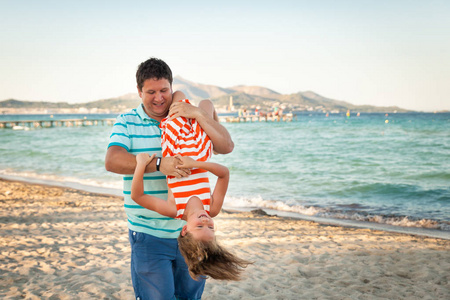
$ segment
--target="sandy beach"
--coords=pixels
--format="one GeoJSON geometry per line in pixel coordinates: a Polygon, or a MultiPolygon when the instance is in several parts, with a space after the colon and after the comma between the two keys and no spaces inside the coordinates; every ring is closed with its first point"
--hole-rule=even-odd
{"type": "MultiPolygon", "coordinates": [[[[207,281],[203,299],[450,299],[450,241],[441,239],[372,230],[332,226],[306,221],[249,213],[222,212],[216,219],[217,237],[222,244],[230,248],[238,255],[254,262],[245,272],[244,280],[236,282],[207,281]]],[[[0,199],[2,207],[0,217],[0,299],[133,299],[129,267],[130,250],[127,233],[126,218],[121,197],[95,194],[72,189],[0,180],[0,199]]]]}

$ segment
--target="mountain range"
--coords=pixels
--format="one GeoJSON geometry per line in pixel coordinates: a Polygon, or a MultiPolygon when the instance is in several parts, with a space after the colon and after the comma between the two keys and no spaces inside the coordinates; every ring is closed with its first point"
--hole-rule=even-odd
{"type": "MultiPolygon", "coordinates": [[[[247,109],[251,110],[257,108],[262,111],[271,111],[275,106],[280,107],[285,111],[309,111],[332,112],[344,112],[348,110],[362,112],[408,112],[409,110],[404,109],[394,106],[386,107],[382,107],[367,105],[355,105],[348,102],[327,98],[311,91],[300,92],[291,94],[281,94],[268,88],[257,86],[248,86],[242,85],[226,88],[213,85],[202,84],[189,81],[179,76],[175,76],[173,84],[173,90],[182,90],[190,100],[195,103],[202,99],[211,99],[219,111],[229,110],[230,100],[232,96],[232,103],[235,110],[240,109],[247,109]]],[[[83,103],[70,104],[65,102],[48,102],[26,101],[11,99],[0,101],[0,109],[6,109],[50,109],[54,110],[63,109],[82,109],[100,111],[120,112],[137,106],[141,100],[136,92],[123,95],[118,97],[83,103]]]]}

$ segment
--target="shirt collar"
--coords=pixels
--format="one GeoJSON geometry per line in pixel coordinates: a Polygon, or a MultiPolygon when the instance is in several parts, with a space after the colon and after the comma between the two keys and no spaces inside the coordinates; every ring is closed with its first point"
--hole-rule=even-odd
{"type": "Polygon", "coordinates": [[[142,120],[144,120],[151,121],[149,122],[160,124],[158,123],[161,123],[156,120],[149,117],[144,110],[142,102],[137,108],[136,111],[138,115],[139,115],[142,120]]]}

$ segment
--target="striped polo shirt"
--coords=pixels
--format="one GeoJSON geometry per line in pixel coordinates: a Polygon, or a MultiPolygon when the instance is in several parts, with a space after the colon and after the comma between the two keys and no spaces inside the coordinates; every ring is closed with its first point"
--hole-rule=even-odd
{"type": "MultiPolygon", "coordinates": [[[[118,146],[122,147],[132,154],[147,153],[150,155],[156,153],[157,156],[161,156],[161,132],[159,126],[159,122],[149,117],[144,110],[141,103],[137,108],[118,116],[112,130],[108,147],[113,146],[118,146]]],[[[146,209],[134,202],[131,198],[131,189],[133,174],[123,176],[123,181],[124,207],[128,220],[128,228],[134,231],[146,233],[161,238],[177,238],[182,227],[185,223],[185,221],[164,216],[156,212],[146,209]]],[[[144,173],[144,193],[166,200],[168,195],[168,190],[166,177],[162,172],[144,173]]]]}

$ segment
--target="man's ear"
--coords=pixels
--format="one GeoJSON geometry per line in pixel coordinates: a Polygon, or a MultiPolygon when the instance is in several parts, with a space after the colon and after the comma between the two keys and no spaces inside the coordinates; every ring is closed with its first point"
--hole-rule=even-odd
{"type": "Polygon", "coordinates": [[[183,236],[184,237],[187,233],[187,225],[184,225],[181,232],[181,236],[183,236]]]}
{"type": "Polygon", "coordinates": [[[138,93],[140,98],[142,98],[142,92],[140,88],[139,89],[139,85],[137,85],[137,87],[138,93]]]}

